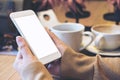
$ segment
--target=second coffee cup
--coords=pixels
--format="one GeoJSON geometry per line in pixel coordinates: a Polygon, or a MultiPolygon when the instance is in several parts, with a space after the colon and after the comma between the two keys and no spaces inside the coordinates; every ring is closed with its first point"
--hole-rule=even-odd
{"type": "Polygon", "coordinates": [[[120,47],[120,26],[111,24],[100,24],[98,25],[94,25],[91,30],[95,35],[96,37],[94,41],[95,42],[95,46],[99,49],[104,50],[114,50],[120,47]]]}
{"type": "Polygon", "coordinates": [[[75,23],[64,23],[57,25],[50,28],[53,33],[60,39],[65,43],[76,51],[78,52],[79,51],[85,49],[90,43],[91,45],[91,43],[93,40],[93,34],[92,33],[87,31],[88,32],[84,32],[85,27],[81,24],[75,23]],[[90,37],[91,38],[87,44],[83,46],[82,43],[83,45],[82,41],[83,39],[83,35],[86,35],[90,37]]]}

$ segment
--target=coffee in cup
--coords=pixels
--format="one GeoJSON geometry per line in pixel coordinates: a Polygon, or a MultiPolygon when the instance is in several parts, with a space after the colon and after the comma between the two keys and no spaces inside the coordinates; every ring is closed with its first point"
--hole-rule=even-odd
{"type": "Polygon", "coordinates": [[[91,28],[91,30],[95,35],[96,37],[94,41],[95,42],[95,46],[99,49],[106,50],[114,50],[120,47],[120,26],[111,24],[98,24],[100,25],[96,25],[91,28]]]}
{"type": "Polygon", "coordinates": [[[76,51],[77,51],[77,52],[86,48],[93,40],[93,34],[90,32],[84,32],[85,27],[81,24],[75,23],[64,23],[51,27],[51,31],[59,38],[65,43],[76,51]],[[83,46],[82,45],[83,35],[87,35],[91,38],[89,42],[87,42],[89,43],[83,46]]]}

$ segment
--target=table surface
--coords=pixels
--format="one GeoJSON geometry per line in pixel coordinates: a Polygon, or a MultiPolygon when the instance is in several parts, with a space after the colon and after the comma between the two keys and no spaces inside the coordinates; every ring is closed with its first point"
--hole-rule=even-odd
{"type": "Polygon", "coordinates": [[[21,80],[19,75],[13,67],[13,64],[16,56],[10,55],[12,56],[8,55],[0,55],[0,80],[21,80]]]}

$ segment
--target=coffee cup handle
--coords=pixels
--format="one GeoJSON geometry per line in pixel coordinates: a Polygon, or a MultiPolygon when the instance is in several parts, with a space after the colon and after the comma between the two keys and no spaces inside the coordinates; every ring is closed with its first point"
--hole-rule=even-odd
{"type": "Polygon", "coordinates": [[[104,47],[102,45],[104,41],[103,35],[102,34],[98,34],[100,35],[96,36],[95,41],[94,39],[95,45],[98,49],[102,49],[104,47]]]}
{"type": "Polygon", "coordinates": [[[94,39],[94,34],[93,33],[89,31],[85,31],[84,33],[83,31],[83,36],[89,36],[91,38],[90,41],[81,48],[79,49],[80,51],[84,49],[90,45],[93,41],[94,39]]]}

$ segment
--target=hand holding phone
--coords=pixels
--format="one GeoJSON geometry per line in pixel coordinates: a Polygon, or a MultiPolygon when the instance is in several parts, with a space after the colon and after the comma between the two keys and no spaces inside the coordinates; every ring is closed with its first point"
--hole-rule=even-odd
{"type": "Polygon", "coordinates": [[[54,43],[44,28],[40,22],[38,18],[34,12],[35,11],[30,10],[26,10],[24,11],[14,12],[10,14],[10,17],[11,19],[15,25],[15,26],[21,35],[24,37],[28,44],[31,50],[38,59],[44,64],[48,63],[61,57],[61,55],[59,51],[54,43]]]}

